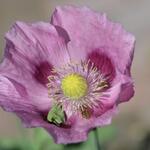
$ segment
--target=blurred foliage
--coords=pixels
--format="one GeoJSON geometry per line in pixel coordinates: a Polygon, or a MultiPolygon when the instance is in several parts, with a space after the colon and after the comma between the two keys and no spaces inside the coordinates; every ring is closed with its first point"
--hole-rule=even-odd
{"type": "Polygon", "coordinates": [[[148,132],[145,136],[141,142],[138,150],[150,150],[150,132],[148,132]]]}
{"type": "MultiPolygon", "coordinates": [[[[80,150],[89,150],[94,149],[96,150],[96,145],[95,141],[94,132],[91,132],[90,131],[88,140],[86,142],[75,144],[67,144],[69,145],[56,144],[54,143],[52,137],[50,137],[48,133],[45,130],[38,128],[34,129],[32,129],[32,133],[30,134],[23,133],[22,137],[19,139],[0,139],[0,150],[80,150]]],[[[114,137],[116,133],[116,129],[112,126],[106,126],[108,127],[99,128],[98,131],[99,139],[100,143],[104,148],[104,145],[108,142],[114,137]]]]}

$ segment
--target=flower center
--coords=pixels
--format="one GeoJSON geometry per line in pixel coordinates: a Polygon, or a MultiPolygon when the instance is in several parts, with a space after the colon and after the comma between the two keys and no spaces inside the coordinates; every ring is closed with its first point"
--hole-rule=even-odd
{"type": "Polygon", "coordinates": [[[89,61],[84,62],[82,61],[78,63],[71,63],[67,64],[64,66],[59,68],[55,68],[52,75],[48,76],[49,83],[47,85],[49,98],[53,101],[54,105],[48,114],[47,119],[51,122],[57,125],[63,124],[66,120],[67,118],[65,117],[70,117],[72,114],[77,113],[81,114],[82,117],[88,119],[92,116],[93,110],[93,108],[97,108],[100,107],[101,101],[101,96],[103,96],[103,98],[109,94],[103,94],[104,91],[105,93],[105,88],[109,88],[109,85],[106,80],[106,79],[99,69],[96,68],[93,63],[89,61]]]}
{"type": "Polygon", "coordinates": [[[82,76],[81,75],[76,73],[71,73],[73,74],[70,74],[64,77],[61,82],[61,88],[65,96],[70,98],[74,100],[77,100],[86,95],[88,89],[88,85],[86,79],[82,76]]]}

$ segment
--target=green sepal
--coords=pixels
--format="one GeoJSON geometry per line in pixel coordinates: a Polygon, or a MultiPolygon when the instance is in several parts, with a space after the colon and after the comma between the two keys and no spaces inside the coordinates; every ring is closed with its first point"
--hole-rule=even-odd
{"type": "Polygon", "coordinates": [[[50,122],[55,124],[59,126],[60,125],[65,123],[66,119],[65,112],[63,110],[61,105],[56,103],[56,104],[53,105],[47,116],[47,120],[50,122]]]}

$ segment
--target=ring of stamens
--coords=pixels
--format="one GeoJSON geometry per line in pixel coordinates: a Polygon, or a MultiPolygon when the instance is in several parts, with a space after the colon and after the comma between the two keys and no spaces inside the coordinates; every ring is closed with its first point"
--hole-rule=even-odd
{"type": "Polygon", "coordinates": [[[48,88],[49,96],[52,101],[57,102],[62,104],[62,108],[65,110],[66,114],[71,115],[71,114],[76,112],[80,112],[84,118],[89,118],[91,115],[91,111],[94,107],[98,107],[99,105],[100,98],[102,94],[102,90],[107,87],[108,87],[108,84],[102,73],[93,65],[95,64],[89,61],[85,63],[81,61],[80,63],[71,63],[61,68],[58,68],[53,71],[53,75],[48,76],[49,83],[47,84],[48,88]]]}

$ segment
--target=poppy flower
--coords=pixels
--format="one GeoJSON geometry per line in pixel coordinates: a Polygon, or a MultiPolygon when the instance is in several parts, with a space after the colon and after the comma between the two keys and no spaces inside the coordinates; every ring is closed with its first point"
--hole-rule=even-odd
{"type": "Polygon", "coordinates": [[[48,131],[52,136],[56,143],[75,143],[85,141],[90,130],[96,127],[101,127],[111,123],[112,116],[117,112],[117,108],[120,103],[128,101],[134,95],[133,83],[130,72],[134,49],[135,39],[133,35],[125,31],[123,27],[119,23],[115,23],[108,19],[105,14],[93,11],[86,7],[65,6],[61,7],[57,7],[52,16],[50,23],[41,22],[33,23],[16,22],[5,36],[6,41],[6,45],[3,59],[0,65],[0,105],[4,110],[12,112],[19,116],[26,127],[42,127],[48,131]]]}

